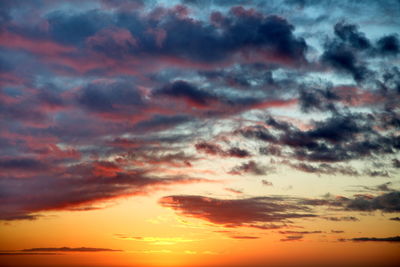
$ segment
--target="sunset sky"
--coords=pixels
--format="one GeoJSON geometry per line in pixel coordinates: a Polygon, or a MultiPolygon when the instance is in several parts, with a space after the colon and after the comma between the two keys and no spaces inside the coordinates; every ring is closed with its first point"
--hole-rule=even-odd
{"type": "Polygon", "coordinates": [[[400,0],[357,1],[353,0],[148,0],[0,0],[0,267],[187,267],[337,267],[395,267],[400,261],[400,0]]]}

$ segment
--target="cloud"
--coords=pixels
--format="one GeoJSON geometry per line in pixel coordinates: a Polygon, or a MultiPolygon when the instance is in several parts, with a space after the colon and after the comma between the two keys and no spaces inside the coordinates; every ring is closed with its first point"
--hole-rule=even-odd
{"type": "Polygon", "coordinates": [[[106,248],[102,248],[82,247],[72,248],[70,247],[51,247],[47,248],[33,248],[20,250],[23,252],[119,252],[123,250],[118,250],[106,248]]]}
{"type": "Polygon", "coordinates": [[[141,121],[135,125],[135,128],[139,131],[147,132],[148,131],[160,131],[184,124],[188,122],[193,122],[194,118],[189,116],[183,115],[168,116],[160,115],[154,115],[153,117],[147,120],[141,121]]]}
{"type": "Polygon", "coordinates": [[[61,11],[55,11],[47,15],[47,20],[49,24],[49,30],[51,37],[58,42],[72,45],[83,44],[87,37],[94,35],[98,31],[111,23],[111,18],[105,14],[96,10],[92,10],[92,11],[73,14],[61,11]]]}
{"type": "Polygon", "coordinates": [[[340,233],[344,233],[344,231],[342,230],[331,230],[331,233],[339,234],[340,233]]]}
{"type": "Polygon", "coordinates": [[[79,46],[85,46],[100,54],[113,59],[121,59],[125,57],[154,58],[155,56],[167,58],[174,58],[202,63],[212,63],[226,60],[235,55],[251,49],[264,57],[267,61],[284,62],[298,62],[305,61],[306,41],[293,35],[294,27],[283,18],[276,16],[253,12],[242,7],[234,7],[224,14],[219,12],[214,12],[209,21],[202,21],[188,16],[187,7],[181,5],[170,8],[161,7],[146,14],[138,14],[138,12],[127,13],[117,9],[114,13],[97,10],[84,11],[77,13],[69,13],[59,10],[46,15],[49,32],[49,37],[63,44],[79,46]],[[75,30],[78,26],[79,30],[75,30]]]}
{"type": "Polygon", "coordinates": [[[249,240],[255,239],[259,239],[261,237],[255,236],[230,236],[230,238],[234,239],[249,240]]]}
{"type": "Polygon", "coordinates": [[[344,22],[340,22],[335,25],[334,28],[335,35],[337,35],[342,41],[347,42],[353,47],[353,48],[362,50],[367,49],[371,47],[370,41],[365,37],[363,33],[359,32],[357,28],[358,28],[357,25],[353,24],[348,24],[344,22]]]}
{"type": "Polygon", "coordinates": [[[243,163],[240,165],[234,167],[229,173],[232,174],[241,175],[247,173],[255,175],[265,175],[267,171],[267,168],[254,161],[251,160],[251,161],[243,163]]]}
{"type": "Polygon", "coordinates": [[[382,238],[370,237],[365,237],[353,238],[345,240],[340,239],[342,240],[339,241],[346,241],[363,242],[400,242],[400,236],[396,236],[392,237],[386,237],[382,238]]]}
{"type": "Polygon", "coordinates": [[[359,82],[365,79],[368,73],[368,69],[364,66],[358,62],[356,55],[352,51],[340,44],[332,43],[327,48],[321,57],[321,62],[325,63],[335,68],[340,71],[351,74],[355,81],[359,82]]]}
{"type": "MultiPolygon", "coordinates": [[[[356,195],[352,198],[340,196],[335,197],[329,194],[320,199],[285,197],[286,196],[259,197],[235,199],[221,199],[192,195],[183,195],[167,196],[160,199],[159,205],[173,209],[182,216],[196,218],[227,227],[249,227],[263,229],[274,229],[291,224],[293,219],[310,218],[317,217],[323,219],[336,222],[341,221],[359,221],[359,219],[353,216],[326,216],[317,213],[312,208],[319,207],[323,207],[343,212],[350,211],[379,211],[391,213],[399,211],[400,192],[395,191],[376,196],[368,195],[356,195]],[[272,223],[280,223],[280,225],[267,225],[272,223]]],[[[311,232],[307,231],[303,233],[298,231],[282,231],[282,233],[291,233],[302,234],[319,233],[319,231],[311,232]]]]}
{"type": "Polygon", "coordinates": [[[42,255],[48,256],[55,255],[64,255],[61,253],[37,253],[21,252],[0,252],[0,256],[20,256],[29,255],[27,256],[42,255]]]}
{"type": "Polygon", "coordinates": [[[193,239],[178,237],[148,237],[134,236],[130,236],[123,234],[116,234],[117,237],[121,239],[137,241],[150,243],[153,245],[173,245],[179,243],[184,243],[198,241],[197,239],[193,239]]]}
{"type": "Polygon", "coordinates": [[[280,234],[285,234],[283,235],[292,234],[304,235],[307,234],[320,234],[324,232],[320,231],[279,231],[280,234]]]}
{"type": "Polygon", "coordinates": [[[330,216],[332,217],[324,217],[322,218],[330,221],[336,221],[334,222],[341,221],[353,221],[351,222],[359,221],[359,219],[353,216],[346,216],[338,217],[334,217],[330,216]]]}
{"type": "Polygon", "coordinates": [[[300,241],[304,238],[303,237],[302,235],[294,235],[292,236],[288,236],[282,239],[279,240],[283,242],[292,241],[300,241]]]}
{"type": "Polygon", "coordinates": [[[226,191],[237,194],[243,194],[243,191],[231,188],[224,188],[226,191]]]}
{"type": "Polygon", "coordinates": [[[385,212],[400,212],[400,192],[396,191],[397,192],[392,192],[381,195],[380,196],[372,197],[362,195],[357,197],[353,199],[348,200],[344,199],[343,203],[344,202],[346,206],[346,209],[351,210],[364,211],[368,211],[381,210],[385,212]]]}
{"type": "Polygon", "coordinates": [[[190,105],[201,107],[210,105],[214,101],[218,101],[217,97],[206,91],[197,89],[196,87],[184,81],[176,81],[170,84],[169,84],[158,90],[154,93],[155,95],[172,97],[175,98],[183,98],[190,105]]]}
{"type": "Polygon", "coordinates": [[[36,213],[41,211],[70,209],[123,196],[131,195],[146,194],[152,191],[152,187],[162,188],[174,184],[184,184],[194,182],[198,182],[202,180],[185,177],[164,177],[166,178],[153,177],[142,170],[128,171],[123,170],[119,166],[109,162],[94,162],[91,164],[84,164],[72,166],[63,173],[57,173],[56,177],[43,175],[35,177],[16,179],[12,177],[0,177],[0,182],[1,186],[5,191],[0,197],[2,204],[0,207],[2,220],[29,219],[39,218],[36,213]],[[47,187],[42,187],[44,183],[47,187]]]}
{"type": "MultiPolygon", "coordinates": [[[[329,196],[325,198],[321,199],[315,199],[303,200],[302,203],[305,204],[320,206],[329,206],[336,207],[343,210],[350,211],[379,211],[391,213],[400,211],[400,191],[394,191],[375,196],[367,194],[360,194],[356,195],[352,198],[349,198],[341,196],[335,197],[329,196]]],[[[352,217],[342,217],[347,219],[353,220],[352,217]]],[[[330,217],[325,217],[329,220],[333,219],[330,217]]]]}
{"type": "Polygon", "coordinates": [[[397,35],[389,35],[381,38],[377,41],[377,49],[380,54],[385,55],[396,55],[400,53],[400,42],[397,35]]]}
{"type": "Polygon", "coordinates": [[[307,113],[314,111],[335,111],[336,109],[334,103],[341,99],[338,95],[329,88],[325,90],[319,89],[315,89],[307,88],[307,90],[304,89],[300,90],[299,97],[299,103],[301,110],[307,113]]]}
{"type": "Polygon", "coordinates": [[[4,171],[9,170],[23,170],[36,171],[47,167],[44,163],[35,159],[25,158],[8,158],[10,159],[2,158],[4,159],[0,159],[0,169],[3,169],[4,171]]]}
{"type": "MultiPolygon", "coordinates": [[[[190,168],[191,173],[210,173],[209,168],[200,169],[198,163],[210,155],[216,161],[237,161],[230,173],[262,175],[289,167],[292,171],[334,176],[375,177],[396,177],[400,165],[396,156],[400,148],[399,121],[400,71],[395,65],[399,51],[399,36],[389,30],[397,26],[398,2],[370,3],[325,3],[331,12],[326,13],[318,1],[292,1],[264,3],[257,1],[215,1],[210,5],[196,1],[183,1],[190,6],[141,1],[91,1],[78,9],[57,1],[36,1],[28,4],[18,0],[1,2],[0,57],[0,147],[0,212],[3,220],[36,219],[43,217],[42,212],[53,210],[88,210],[100,207],[96,204],[123,196],[145,194],[170,186],[188,183],[209,182],[204,179],[180,175],[190,168]],[[353,14],[356,9],[361,17],[350,22],[342,21],[337,14],[353,14]],[[371,29],[382,34],[372,38],[371,29]],[[311,16],[308,6],[316,12],[311,16]]],[[[221,217],[200,198],[188,198],[191,206],[197,203],[207,211],[187,208],[183,202],[172,206],[176,211],[219,224],[267,229],[281,228],[292,219],[319,216],[311,209],[317,206],[332,207],[342,212],[363,211],[396,212],[397,190],[383,184],[369,192],[377,195],[363,195],[330,199],[297,199],[289,197],[267,197],[232,200],[209,198],[210,202],[249,210],[249,218],[221,217]]],[[[352,221],[353,216],[342,215],[338,216],[320,216],[328,220],[352,221]]],[[[262,185],[271,186],[270,181],[262,180],[262,185]]]]}
{"type": "Polygon", "coordinates": [[[281,197],[264,197],[237,199],[220,199],[198,196],[181,195],[179,196],[168,196],[164,197],[159,200],[160,205],[171,208],[183,216],[197,218],[228,227],[245,227],[262,228],[265,224],[272,223],[279,223],[283,224],[288,223],[293,219],[299,218],[316,217],[307,206],[300,205],[293,199],[281,197]]]}
{"type": "Polygon", "coordinates": [[[262,185],[267,186],[273,186],[273,183],[269,181],[265,180],[260,181],[262,182],[262,185]]]}
{"type": "Polygon", "coordinates": [[[351,160],[364,160],[371,159],[376,155],[390,155],[399,150],[398,139],[395,135],[387,135],[380,131],[377,131],[373,125],[379,125],[378,119],[370,114],[358,113],[348,113],[342,114],[338,112],[333,112],[330,116],[318,121],[313,121],[305,128],[301,128],[289,122],[279,120],[270,116],[265,120],[266,126],[257,125],[245,127],[237,130],[234,133],[247,139],[256,141],[260,146],[260,154],[283,158],[277,161],[300,171],[319,174],[329,174],[333,175],[338,174],[353,176],[367,175],[372,177],[377,176],[390,176],[390,172],[385,168],[379,169],[375,168],[368,168],[361,170],[347,164],[351,160]]]}
{"type": "Polygon", "coordinates": [[[101,83],[91,84],[79,91],[77,97],[77,101],[83,108],[95,113],[100,114],[134,115],[142,111],[145,106],[143,99],[138,90],[129,83],[117,82],[110,83],[101,83]]]}
{"type": "Polygon", "coordinates": [[[196,150],[210,155],[218,155],[224,157],[231,157],[244,158],[249,157],[252,155],[247,150],[236,147],[232,147],[226,150],[222,149],[218,144],[215,144],[208,142],[203,141],[196,144],[195,145],[196,150]]]}
{"type": "Polygon", "coordinates": [[[388,192],[397,191],[394,189],[390,187],[394,184],[391,182],[385,182],[387,183],[380,184],[376,186],[357,186],[366,190],[367,191],[373,191],[388,192]]]}
{"type": "Polygon", "coordinates": [[[28,256],[43,255],[47,256],[58,255],[64,255],[67,253],[93,252],[123,252],[123,250],[119,250],[106,248],[81,247],[75,247],[77,248],[69,247],[50,247],[46,248],[33,248],[18,250],[12,250],[4,251],[0,252],[0,256],[28,256]]]}

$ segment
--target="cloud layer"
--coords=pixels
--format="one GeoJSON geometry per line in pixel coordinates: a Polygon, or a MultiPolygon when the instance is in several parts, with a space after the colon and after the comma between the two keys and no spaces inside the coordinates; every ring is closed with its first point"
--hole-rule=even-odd
{"type": "MultiPolygon", "coordinates": [[[[87,210],[101,208],[103,202],[120,197],[147,194],[176,185],[205,182],[223,177],[265,176],[287,170],[323,176],[370,177],[385,179],[399,175],[400,125],[400,72],[397,65],[400,55],[399,36],[396,32],[398,2],[386,1],[375,3],[326,3],[331,8],[349,14],[356,8],[363,11],[359,22],[345,20],[334,12],[313,15],[309,12],[322,5],[314,1],[270,1],[269,5],[261,1],[215,1],[205,4],[200,1],[173,1],[169,3],[138,1],[89,1],[79,10],[67,1],[50,2],[46,1],[3,1],[0,10],[0,220],[36,219],[49,210],[87,210]],[[370,19],[379,30],[373,30],[361,19],[370,19]],[[204,170],[204,161],[211,158],[214,162],[204,170]]],[[[244,225],[271,228],[299,218],[318,217],[312,206],[332,206],[347,211],[368,211],[399,212],[399,193],[395,185],[390,192],[383,187],[373,194],[329,199],[263,196],[232,200],[203,196],[173,196],[162,198],[160,203],[185,215],[228,226],[244,225]]],[[[329,220],[352,220],[350,216],[324,216],[329,220]]],[[[275,183],[265,179],[259,185],[270,186],[275,183]]]]}

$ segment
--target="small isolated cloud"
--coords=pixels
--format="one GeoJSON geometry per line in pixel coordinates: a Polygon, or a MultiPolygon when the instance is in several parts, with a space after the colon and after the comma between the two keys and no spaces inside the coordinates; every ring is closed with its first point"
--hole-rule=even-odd
{"type": "Polygon", "coordinates": [[[242,239],[247,240],[258,239],[261,237],[255,236],[230,236],[230,238],[235,239],[242,239]]]}
{"type": "Polygon", "coordinates": [[[358,221],[360,220],[356,217],[352,216],[346,216],[336,217],[333,216],[329,217],[323,217],[321,218],[331,221],[339,222],[337,221],[351,221],[353,222],[358,221]]]}
{"type": "Polygon", "coordinates": [[[263,180],[261,181],[262,185],[267,186],[273,186],[273,183],[267,180],[263,180]]]}
{"type": "Polygon", "coordinates": [[[302,235],[295,235],[291,236],[286,236],[285,238],[281,239],[279,240],[283,242],[292,241],[300,241],[304,238],[303,237],[302,235]]]}
{"type": "Polygon", "coordinates": [[[151,237],[131,236],[123,234],[116,234],[115,236],[120,239],[136,241],[144,242],[149,243],[153,245],[173,245],[179,243],[184,243],[197,241],[197,239],[192,239],[180,237],[151,237]]]}
{"type": "Polygon", "coordinates": [[[310,234],[320,234],[324,232],[320,231],[279,231],[280,234],[286,234],[284,235],[293,234],[301,235],[310,234]]]}
{"type": "Polygon", "coordinates": [[[224,188],[226,191],[237,194],[243,194],[243,191],[231,188],[224,188]]]}

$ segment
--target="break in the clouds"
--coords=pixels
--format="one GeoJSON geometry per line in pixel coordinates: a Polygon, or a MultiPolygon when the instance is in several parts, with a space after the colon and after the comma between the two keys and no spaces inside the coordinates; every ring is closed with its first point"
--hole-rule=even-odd
{"type": "MultiPolygon", "coordinates": [[[[224,183],[230,178],[244,180],[248,176],[280,175],[287,172],[311,175],[356,177],[362,179],[396,179],[399,173],[400,128],[400,72],[397,64],[400,52],[397,13],[399,6],[395,1],[350,4],[344,1],[326,3],[334,12],[324,13],[318,1],[271,1],[267,4],[262,1],[127,1],[91,1],[78,9],[66,1],[2,1],[0,15],[0,194],[1,220],[38,219],[48,210],[87,210],[100,208],[102,202],[124,196],[141,195],[183,184],[216,181],[224,183]],[[355,21],[348,16],[356,9],[363,11],[362,19],[355,21]],[[211,158],[213,164],[203,164],[211,158]]],[[[297,220],[317,217],[332,221],[356,221],[353,215],[320,215],[314,207],[329,206],[344,212],[399,212],[399,194],[396,182],[389,188],[386,180],[378,190],[384,194],[349,196],[334,198],[251,195],[246,198],[232,199],[204,196],[172,196],[161,198],[160,203],[185,216],[194,217],[230,227],[245,226],[264,228],[275,228],[297,220]]],[[[276,180],[256,180],[261,185],[278,187],[276,180]]],[[[229,185],[222,186],[233,193],[248,192],[247,188],[236,190],[229,185]]],[[[295,235],[286,237],[288,241],[302,239],[295,235]]],[[[364,189],[376,193],[369,184],[364,189]]]]}

